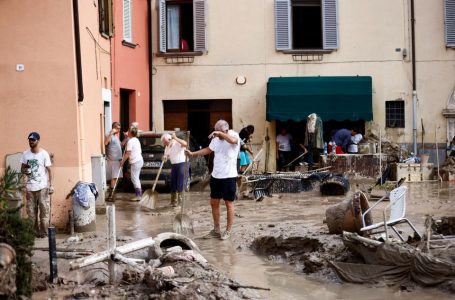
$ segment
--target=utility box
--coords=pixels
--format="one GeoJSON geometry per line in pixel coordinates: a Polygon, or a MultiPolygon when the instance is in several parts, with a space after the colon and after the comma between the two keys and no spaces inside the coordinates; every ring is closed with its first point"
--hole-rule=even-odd
{"type": "Polygon", "coordinates": [[[417,182],[421,181],[430,180],[433,172],[433,164],[431,163],[422,164],[412,163],[396,163],[392,165],[392,169],[391,180],[398,180],[404,177],[409,182],[417,182]]]}
{"type": "Polygon", "coordinates": [[[104,155],[95,155],[91,157],[92,173],[92,181],[96,186],[98,190],[99,195],[96,201],[96,205],[97,211],[105,211],[105,195],[107,187],[106,182],[106,160],[104,155]]]}

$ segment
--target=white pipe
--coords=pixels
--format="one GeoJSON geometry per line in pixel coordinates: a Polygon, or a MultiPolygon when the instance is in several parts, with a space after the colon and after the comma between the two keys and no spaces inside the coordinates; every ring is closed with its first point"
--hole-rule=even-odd
{"type": "MultiPolygon", "coordinates": [[[[380,128],[379,131],[379,148],[378,146],[379,154],[379,161],[380,159],[379,166],[380,166],[379,171],[379,178],[382,178],[382,132],[380,128]]],[[[383,184],[382,180],[381,182],[381,186],[383,184]]]]}
{"type": "Polygon", "coordinates": [[[127,244],[120,246],[116,248],[116,252],[121,253],[119,254],[124,254],[138,250],[148,247],[152,247],[155,243],[154,239],[150,237],[127,244]]]}
{"type": "Polygon", "coordinates": [[[413,105],[413,149],[414,155],[417,155],[417,91],[415,90],[414,89],[412,93],[413,105]]]}
{"type": "Polygon", "coordinates": [[[97,263],[107,260],[111,255],[112,254],[108,251],[102,251],[104,252],[97,253],[93,255],[74,260],[75,261],[70,261],[70,270],[74,270],[78,269],[97,263]]]}

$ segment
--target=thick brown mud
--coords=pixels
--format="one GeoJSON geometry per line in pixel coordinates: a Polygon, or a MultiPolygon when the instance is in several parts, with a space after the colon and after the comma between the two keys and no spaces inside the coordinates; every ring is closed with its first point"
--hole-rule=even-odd
{"type": "MultiPolygon", "coordinates": [[[[356,183],[352,183],[351,192],[344,196],[321,196],[318,191],[305,192],[297,194],[278,194],[259,202],[251,200],[237,200],[236,205],[236,215],[232,238],[226,241],[201,239],[200,237],[210,230],[212,225],[208,191],[192,187],[192,192],[188,194],[188,213],[193,221],[195,234],[192,238],[199,247],[203,256],[218,270],[230,278],[242,284],[270,288],[270,291],[257,291],[258,297],[268,299],[397,299],[410,298],[417,299],[452,298],[452,294],[432,288],[421,288],[417,286],[374,286],[341,283],[336,276],[327,266],[328,260],[347,261],[353,259],[352,254],[345,248],[339,235],[330,235],[324,221],[326,209],[349,197],[356,187],[356,183]]],[[[181,210],[169,208],[170,196],[160,193],[156,211],[152,212],[141,209],[138,204],[127,200],[130,195],[120,194],[116,204],[117,235],[122,243],[171,231],[174,217],[181,210]]],[[[63,278],[60,287],[33,294],[35,299],[54,298],[61,298],[65,295],[75,295],[79,293],[102,297],[107,291],[111,298],[137,298],[143,295],[136,285],[121,284],[115,287],[107,285],[107,264],[99,264],[80,271],[69,271],[66,260],[59,260],[59,275],[63,278]]],[[[437,183],[417,183],[407,184],[410,190],[407,205],[407,215],[421,233],[423,232],[425,215],[444,216],[455,215],[455,184],[445,182],[441,185],[437,183]]],[[[99,251],[106,249],[106,217],[100,214],[97,218],[97,233],[73,245],[62,243],[68,236],[59,234],[59,243],[68,247],[89,248],[99,251]]],[[[48,259],[47,253],[36,251],[33,258],[37,269],[47,274],[48,259]]],[[[47,240],[37,240],[36,246],[46,246],[47,240]]],[[[373,216],[374,221],[381,217],[381,208],[373,216]]],[[[369,181],[360,181],[359,187],[368,187],[369,181]]],[[[225,211],[223,206],[222,213],[222,224],[225,225],[225,211]]],[[[147,255],[139,252],[136,256],[147,255]]]]}

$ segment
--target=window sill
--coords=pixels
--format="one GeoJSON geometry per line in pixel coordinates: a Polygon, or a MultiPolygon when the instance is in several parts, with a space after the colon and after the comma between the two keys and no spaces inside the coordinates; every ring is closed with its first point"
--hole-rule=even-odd
{"type": "Polygon", "coordinates": [[[310,54],[328,54],[334,51],[335,50],[327,49],[311,49],[305,50],[298,49],[294,50],[279,50],[285,54],[303,54],[301,55],[310,54]]]}
{"type": "Polygon", "coordinates": [[[123,40],[122,41],[122,45],[127,46],[125,47],[133,48],[133,49],[137,47],[138,44],[133,43],[123,40]]]}
{"type": "Polygon", "coordinates": [[[163,53],[161,52],[156,54],[157,57],[177,57],[198,56],[202,56],[203,54],[203,52],[199,51],[195,52],[169,52],[163,53]]]}
{"type": "Polygon", "coordinates": [[[110,35],[106,34],[108,33],[101,32],[101,36],[105,39],[109,40],[110,39],[110,35]]]}

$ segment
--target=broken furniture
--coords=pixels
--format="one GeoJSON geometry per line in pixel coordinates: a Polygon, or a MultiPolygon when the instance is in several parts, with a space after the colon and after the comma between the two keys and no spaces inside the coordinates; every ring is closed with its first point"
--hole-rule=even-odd
{"type": "Polygon", "coordinates": [[[407,186],[401,186],[391,191],[388,195],[390,202],[383,210],[383,221],[370,225],[366,225],[366,217],[370,212],[387,198],[387,195],[378,200],[375,204],[365,211],[362,215],[362,226],[361,231],[364,232],[369,231],[375,229],[383,228],[385,232],[386,240],[388,240],[388,231],[387,229],[389,225],[393,230],[403,242],[405,241],[403,237],[397,230],[395,226],[402,223],[407,223],[412,229],[417,237],[421,240],[421,235],[417,231],[413,224],[405,217],[406,211],[406,200],[407,186]],[[389,217],[387,220],[387,214],[388,213],[389,217]]]}

